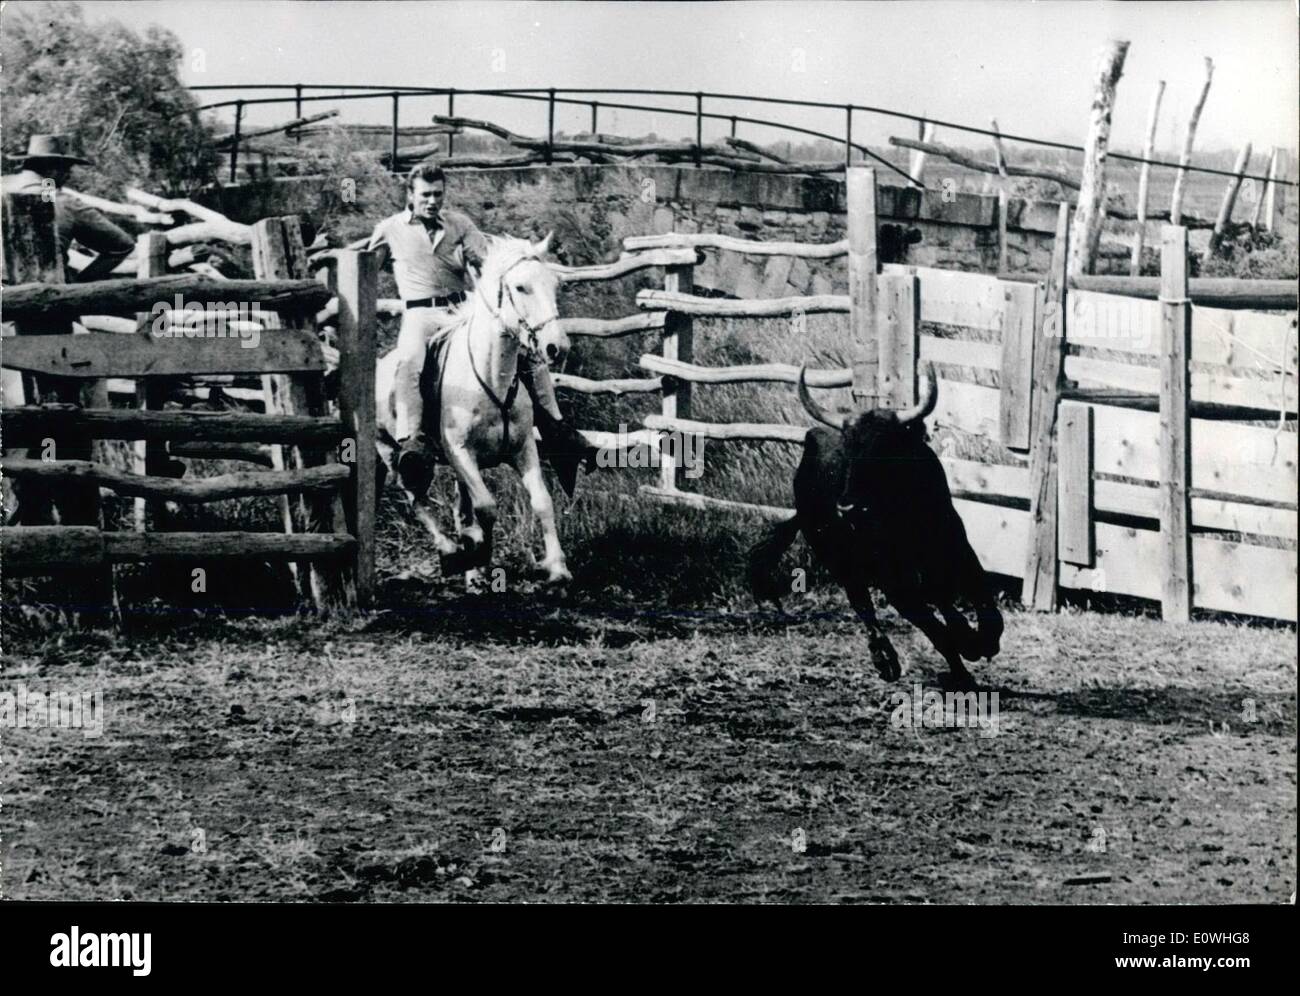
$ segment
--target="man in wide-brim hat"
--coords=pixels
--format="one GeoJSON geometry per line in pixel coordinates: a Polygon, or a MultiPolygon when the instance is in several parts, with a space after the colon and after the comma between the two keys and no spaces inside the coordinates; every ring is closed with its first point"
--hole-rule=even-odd
{"type": "Polygon", "coordinates": [[[79,281],[90,281],[108,276],[120,261],[134,250],[134,239],[97,210],[63,189],[73,167],[94,165],[89,160],[71,152],[66,136],[36,133],[30,137],[26,155],[8,157],[21,163],[21,172],[0,177],[4,193],[40,194],[53,199],[59,248],[69,278],[79,281]],[[91,263],[74,276],[68,268],[68,251],[74,241],[84,248],[99,255],[91,263]]]}

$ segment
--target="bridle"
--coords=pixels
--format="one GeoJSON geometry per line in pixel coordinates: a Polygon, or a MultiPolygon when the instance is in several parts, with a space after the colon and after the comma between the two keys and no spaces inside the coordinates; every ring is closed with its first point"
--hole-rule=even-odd
{"type": "MultiPolygon", "coordinates": [[[[522,255],[500,273],[498,280],[498,300],[495,307],[483,293],[481,281],[475,281],[475,293],[503,330],[502,335],[511,337],[527,353],[535,353],[539,344],[539,334],[542,328],[558,319],[558,312],[549,316],[537,327],[529,323],[519,308],[509,287],[506,278],[511,269],[527,261],[543,262],[536,255],[522,255]],[[527,340],[521,337],[519,328],[511,329],[501,316],[501,308],[507,298],[522,329],[527,335],[527,340]]],[[[479,385],[500,413],[503,427],[503,438],[498,454],[498,460],[508,451],[510,423],[509,413],[517,396],[519,385],[519,372],[517,362],[513,377],[504,400],[500,399],[479,372],[475,364],[467,327],[465,338],[470,367],[479,385]]]]}

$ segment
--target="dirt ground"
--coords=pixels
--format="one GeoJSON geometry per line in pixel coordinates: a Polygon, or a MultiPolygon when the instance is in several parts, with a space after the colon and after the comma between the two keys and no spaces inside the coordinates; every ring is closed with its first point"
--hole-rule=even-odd
{"type": "Polygon", "coordinates": [[[892,612],[884,614],[905,666],[902,680],[887,686],[868,664],[865,636],[838,596],[807,596],[788,621],[750,611],[610,611],[557,593],[524,591],[469,597],[419,581],[389,579],[381,596],[389,610],[353,625],[298,619],[168,624],[137,632],[8,636],[4,659],[5,690],[101,689],[106,713],[102,736],[66,729],[3,729],[3,893],[9,898],[49,900],[534,901],[985,903],[1286,903],[1296,879],[1296,648],[1294,631],[1199,622],[1174,627],[1149,618],[1069,612],[1048,616],[1009,611],[1002,655],[974,668],[984,692],[998,692],[996,736],[987,729],[897,729],[895,694],[941,687],[941,661],[892,612]]]}

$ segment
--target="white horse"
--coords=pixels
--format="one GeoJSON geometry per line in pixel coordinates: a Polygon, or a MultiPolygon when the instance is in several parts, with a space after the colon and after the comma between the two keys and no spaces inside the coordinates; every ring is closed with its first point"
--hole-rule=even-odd
{"type": "MultiPolygon", "coordinates": [[[[458,496],[456,515],[460,543],[451,540],[440,529],[434,507],[427,497],[402,488],[415,515],[432,536],[446,575],[465,569],[471,587],[481,581],[481,568],[490,564],[496,502],[483,480],[482,471],[507,462],[521,478],[544,536],[545,554],[538,566],[546,571],[548,584],[572,580],[557,533],[552,500],[545,485],[533,429],[532,398],[520,387],[518,361],[521,348],[553,360],[567,352],[569,341],[558,322],[556,295],[558,278],[542,258],[549,246],[551,235],[535,245],[524,239],[488,237],[489,249],[475,287],[432,338],[420,384],[426,407],[425,424],[431,431],[435,409],[442,454],[457,476],[458,496]]],[[[397,355],[394,350],[378,360],[376,383],[379,456],[396,481],[397,448],[394,391],[397,355]]]]}

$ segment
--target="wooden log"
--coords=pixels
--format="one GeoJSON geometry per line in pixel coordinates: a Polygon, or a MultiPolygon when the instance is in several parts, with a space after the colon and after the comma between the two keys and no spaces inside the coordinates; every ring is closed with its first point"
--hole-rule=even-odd
{"type": "MultiPolygon", "coordinates": [[[[49,281],[26,286],[47,287],[56,292],[65,289],[63,260],[57,233],[55,201],[38,194],[3,195],[3,253],[6,281],[49,281]]],[[[51,514],[56,509],[59,523],[70,526],[98,526],[102,520],[98,488],[70,484],[57,491],[32,482],[15,490],[15,521],[34,525],[52,521],[51,514]]],[[[116,605],[111,568],[92,566],[68,573],[63,590],[74,612],[91,626],[109,621],[116,605]]],[[[52,376],[21,376],[22,398],[5,399],[7,405],[26,400],[50,401],[108,406],[106,383],[52,376]]],[[[3,297],[4,318],[15,323],[16,336],[6,339],[2,358],[8,367],[10,354],[30,344],[71,331],[72,314],[35,320],[10,306],[15,285],[9,284],[3,297]]],[[[41,451],[30,456],[90,460],[103,453],[89,435],[72,425],[31,440],[27,445],[41,445],[41,451]]],[[[6,447],[23,445],[23,440],[4,435],[6,447]]]]}
{"type": "Polygon", "coordinates": [[[1022,601],[1024,605],[1041,611],[1055,609],[1058,576],[1057,525],[1058,474],[1056,429],[1065,343],[1067,276],[1066,272],[1070,235],[1070,205],[1060,204],[1051,269],[1038,312],[1044,323],[1034,339],[1034,385],[1031,422],[1030,465],[1032,489],[1030,499],[1030,534],[1023,578],[1022,601]]]}
{"type": "MultiPolygon", "coordinates": [[[[241,144],[246,140],[296,129],[304,125],[312,124],[338,116],[340,112],[336,110],[330,110],[298,118],[276,125],[248,132],[241,132],[237,138],[241,144]]],[[[214,137],[214,143],[218,149],[227,149],[236,141],[236,134],[227,134],[214,137]]]]}
{"type": "Polygon", "coordinates": [[[850,297],[839,295],[827,295],[777,298],[756,300],[732,300],[697,297],[693,295],[647,289],[637,293],[637,306],[646,310],[661,310],[684,315],[726,317],[783,317],[799,312],[807,313],[824,312],[848,312],[850,308],[850,297]]]}
{"type": "Polygon", "coordinates": [[[1205,57],[1206,76],[1197,101],[1189,118],[1183,147],[1179,161],[1179,169],[1176,174],[1171,198],[1170,221],[1175,226],[1181,225],[1181,215],[1186,185],[1187,173],[1199,120],[1211,86],[1214,67],[1213,61],[1209,57],[1205,57]]]}
{"type": "Polygon", "coordinates": [[[260,304],[263,308],[292,310],[317,309],[329,299],[328,291],[313,280],[220,280],[191,274],[167,276],[140,280],[118,279],[60,286],[47,284],[21,283],[7,288],[4,303],[6,321],[52,321],[66,317],[70,320],[81,314],[128,314],[150,309],[159,302],[171,305],[178,295],[188,304],[203,305],[216,304],[226,308],[231,301],[260,304]]]}
{"type": "MultiPolygon", "coordinates": [[[[138,276],[146,279],[166,275],[169,253],[166,237],[158,233],[145,233],[137,238],[138,276]]],[[[157,441],[137,440],[133,442],[133,468],[138,475],[159,475],[167,465],[168,458],[165,445],[157,441]]],[[[142,410],[162,410],[170,384],[156,378],[142,377],[135,380],[135,406],[142,410]]],[[[165,517],[165,505],[139,497],[133,503],[134,526],[137,532],[146,532],[151,520],[156,524],[165,517]]],[[[151,343],[148,333],[150,316],[147,311],[136,314],[137,332],[146,344],[151,343]]],[[[155,352],[165,349],[165,343],[160,347],[153,347],[155,352]]]]}
{"type": "MultiPolygon", "coordinates": [[[[997,164],[977,159],[956,149],[941,144],[894,136],[889,139],[891,145],[920,151],[933,155],[938,155],[966,168],[982,172],[995,174],[999,172],[997,164]]],[[[1008,175],[1044,179],[1056,182],[1068,189],[1079,189],[1080,181],[1066,173],[1044,167],[1019,165],[1007,163],[1005,167],[1008,175]]]]}
{"type": "Polygon", "coordinates": [[[5,473],[19,479],[31,478],[58,485],[73,483],[109,488],[124,496],[192,503],[213,501],[252,496],[291,494],[337,487],[350,476],[349,469],[340,465],[327,465],[292,471],[231,473],[190,481],[124,472],[91,461],[75,460],[46,460],[12,457],[5,457],[0,463],[5,473]]]}
{"type": "MultiPolygon", "coordinates": [[[[876,331],[879,263],[877,245],[878,210],[876,174],[872,167],[846,167],[846,195],[848,222],[849,343],[854,352],[852,396],[859,409],[875,408],[878,396],[879,344],[876,331]]],[[[803,310],[810,313],[813,309],[804,305],[803,310]]]]}
{"type": "Polygon", "coordinates": [[[71,189],[63,186],[62,192],[107,215],[126,217],[139,224],[148,224],[170,226],[175,224],[173,215],[151,211],[139,205],[126,205],[71,189]]]}
{"type": "Polygon", "coordinates": [[[635,393],[653,393],[662,390],[663,383],[662,378],[627,378],[598,380],[572,375],[558,373],[551,375],[556,388],[591,395],[602,395],[606,394],[618,396],[635,393]]]}
{"type": "Polygon", "coordinates": [[[157,439],[187,441],[283,443],[331,447],[344,437],[344,428],[339,419],[328,417],[280,416],[240,413],[182,411],[145,412],[121,409],[81,409],[75,405],[56,404],[7,408],[0,412],[0,420],[7,447],[36,445],[45,436],[80,434],[96,439],[157,439]]]}
{"type": "Polygon", "coordinates": [[[1160,409],[1161,518],[1162,550],[1162,614],[1166,620],[1188,622],[1192,605],[1191,515],[1189,490],[1192,478],[1189,364],[1191,357],[1191,312],[1187,291],[1187,229],[1168,225],[1162,235],[1162,329],[1160,409]]]}
{"type": "Polygon", "coordinates": [[[23,526],[19,527],[0,527],[0,543],[6,576],[17,576],[80,568],[107,563],[103,540],[104,535],[97,526],[23,526]]]}
{"type": "Polygon", "coordinates": [[[714,440],[756,440],[798,444],[803,444],[808,427],[784,424],[766,423],[709,423],[687,419],[650,414],[644,417],[643,422],[647,429],[695,435],[714,440]]]}
{"type": "Polygon", "coordinates": [[[226,225],[204,221],[179,226],[168,230],[165,234],[170,245],[183,246],[195,243],[214,241],[240,245],[251,245],[251,229],[247,226],[240,226],[233,222],[226,225]]]}
{"type": "Polygon", "coordinates": [[[1269,181],[1266,186],[1264,215],[1266,231],[1277,233],[1281,233],[1284,218],[1286,198],[1286,188],[1277,182],[1286,178],[1288,174],[1288,152],[1284,149],[1278,148],[1273,162],[1270,168],[1269,181]]]}
{"type": "MultiPolygon", "coordinates": [[[[550,148],[557,152],[592,153],[617,156],[675,153],[693,156],[698,148],[693,142],[647,142],[635,141],[612,144],[596,141],[584,141],[535,139],[519,135],[491,122],[469,118],[435,115],[433,121],[454,127],[487,131],[519,147],[542,150],[550,148]]],[[[704,144],[698,147],[700,151],[725,158],[757,162],[758,156],[726,145],[704,144]]]]}
{"type": "MultiPolygon", "coordinates": [[[[1150,161],[1144,161],[1140,168],[1136,211],[1137,219],[1129,274],[1135,277],[1140,276],[1141,258],[1143,253],[1149,196],[1149,186],[1151,166],[1150,161]]],[[[1155,143],[1161,103],[1166,84],[1165,80],[1158,80],[1149,111],[1146,137],[1142,154],[1143,160],[1151,160],[1155,152],[1155,143]]]]}
{"type": "Polygon", "coordinates": [[[1070,254],[1067,267],[1068,274],[1092,273],[1094,267],[1105,217],[1106,177],[1106,164],[1116,88],[1120,78],[1129,45],[1129,41],[1116,41],[1108,44],[1099,54],[1097,75],[1084,154],[1082,173],[1073,230],[1070,235],[1070,254]]]}
{"type": "MultiPolygon", "coordinates": [[[[1266,173],[1267,179],[1264,183],[1263,190],[1256,193],[1254,199],[1254,207],[1250,223],[1252,231],[1259,232],[1263,215],[1263,210],[1273,179],[1276,175],[1278,159],[1278,147],[1273,147],[1270,152],[1266,173]]],[[[1251,180],[1250,190],[1255,191],[1255,181],[1251,180]]]]}
{"type": "MultiPolygon", "coordinates": [[[[669,362],[691,363],[693,359],[693,321],[690,314],[674,311],[667,317],[662,342],[662,357],[669,362]]],[[[661,406],[661,417],[666,420],[687,419],[691,417],[692,388],[689,381],[671,380],[663,384],[661,406]]],[[[680,297],[692,296],[694,266],[672,266],[665,272],[664,295],[680,297]]],[[[663,489],[676,490],[684,483],[682,468],[678,466],[676,453],[665,447],[661,452],[660,469],[660,485],[663,489]]]]}
{"type": "MultiPolygon", "coordinates": [[[[1195,305],[1229,309],[1296,310],[1300,300],[1294,280],[1265,280],[1230,278],[1194,278],[1189,281],[1190,297],[1195,305]]],[[[1160,297],[1160,281],[1158,277],[1141,277],[1081,274],[1070,277],[1069,284],[1072,289],[1153,300],[1160,297]]],[[[1043,274],[1019,273],[999,273],[998,279],[1015,282],[1035,283],[1046,278],[1043,274]]]]}
{"type": "Polygon", "coordinates": [[[197,338],[133,336],[94,332],[82,335],[65,335],[18,338],[6,343],[2,360],[6,367],[42,374],[81,378],[166,376],[323,371],[324,362],[316,336],[304,330],[261,330],[256,340],[239,336],[197,338]],[[257,348],[246,348],[245,343],[254,343],[257,348]]]}
{"type": "Polygon", "coordinates": [[[848,239],[824,244],[746,240],[716,233],[668,233],[663,235],[631,236],[624,238],[624,248],[628,253],[654,249],[701,248],[721,249],[753,255],[778,255],[809,259],[829,259],[848,255],[848,239]]]}
{"type": "Polygon", "coordinates": [[[376,401],[374,383],[376,356],[375,302],[378,284],[378,259],[374,252],[353,250],[340,254],[336,274],[339,305],[338,337],[340,356],[346,360],[340,364],[339,406],[341,417],[354,444],[354,474],[348,502],[348,527],[357,539],[356,588],[358,605],[365,607],[372,604],[375,588],[376,449],[376,401]]]}
{"type": "MultiPolygon", "coordinates": [[[[724,367],[706,367],[665,358],[651,354],[643,354],[638,362],[642,368],[659,374],[694,383],[753,383],[766,382],[797,383],[800,367],[788,364],[737,365],[724,367]]],[[[852,385],[852,369],[808,370],[807,383],[810,388],[844,388],[852,385]]]]}
{"type": "MultiPolygon", "coordinates": [[[[590,446],[611,451],[625,450],[643,446],[661,449],[663,441],[663,433],[644,429],[639,430],[612,432],[600,430],[579,430],[580,434],[590,446]]],[[[535,428],[535,436],[540,442],[540,432],[535,428]]]]}
{"type": "Polygon", "coordinates": [[[568,336],[585,336],[603,338],[610,338],[646,332],[662,332],[666,324],[667,312],[662,310],[642,313],[611,320],[580,318],[563,318],[558,321],[560,326],[568,336]]]}
{"type": "Polygon", "coordinates": [[[789,160],[766,148],[750,141],[733,136],[728,136],[723,139],[731,147],[755,154],[771,161],[782,164],[789,164],[789,160]]]}
{"type": "Polygon", "coordinates": [[[1040,327],[1040,318],[1036,310],[1039,299],[1038,287],[1030,285],[1006,284],[1003,289],[1005,306],[1001,348],[999,437],[1003,445],[1016,451],[1026,451],[1030,448],[1034,363],[1034,341],[1040,327]]]}
{"type": "Polygon", "coordinates": [[[674,504],[695,510],[750,514],[777,521],[787,521],[795,516],[795,510],[757,504],[714,498],[707,496],[643,485],[639,489],[640,493],[649,498],[670,504],[674,504]]]}
{"type": "Polygon", "coordinates": [[[1061,562],[1092,568],[1095,560],[1095,540],[1093,526],[1092,410],[1089,406],[1071,402],[1062,402],[1060,411],[1058,492],[1059,526],[1058,542],[1061,562]]]}
{"type": "Polygon", "coordinates": [[[333,560],[351,557],[357,542],[350,536],[318,533],[286,534],[231,531],[226,532],[104,533],[106,557],[113,562],[272,560],[333,560]]]}
{"type": "Polygon", "coordinates": [[[235,443],[215,444],[192,442],[173,442],[168,447],[169,456],[190,459],[237,461],[252,463],[269,469],[273,467],[270,447],[235,443]]]}
{"type": "Polygon", "coordinates": [[[651,267],[691,266],[704,261],[703,254],[689,248],[653,250],[632,255],[624,255],[620,259],[607,263],[575,267],[550,264],[551,270],[559,275],[561,281],[566,283],[613,279],[651,267]]]}
{"type": "Polygon", "coordinates": [[[902,409],[915,404],[920,320],[920,292],[918,278],[912,274],[886,274],[878,277],[876,327],[878,339],[878,407],[885,409],[902,409]]]}
{"type": "Polygon", "coordinates": [[[1210,253],[1216,252],[1221,243],[1227,227],[1230,223],[1233,211],[1244,174],[1248,167],[1252,151],[1252,144],[1248,142],[1240,152],[1233,170],[1235,175],[1229,179],[1217,217],[1209,245],[1210,253]]]}

